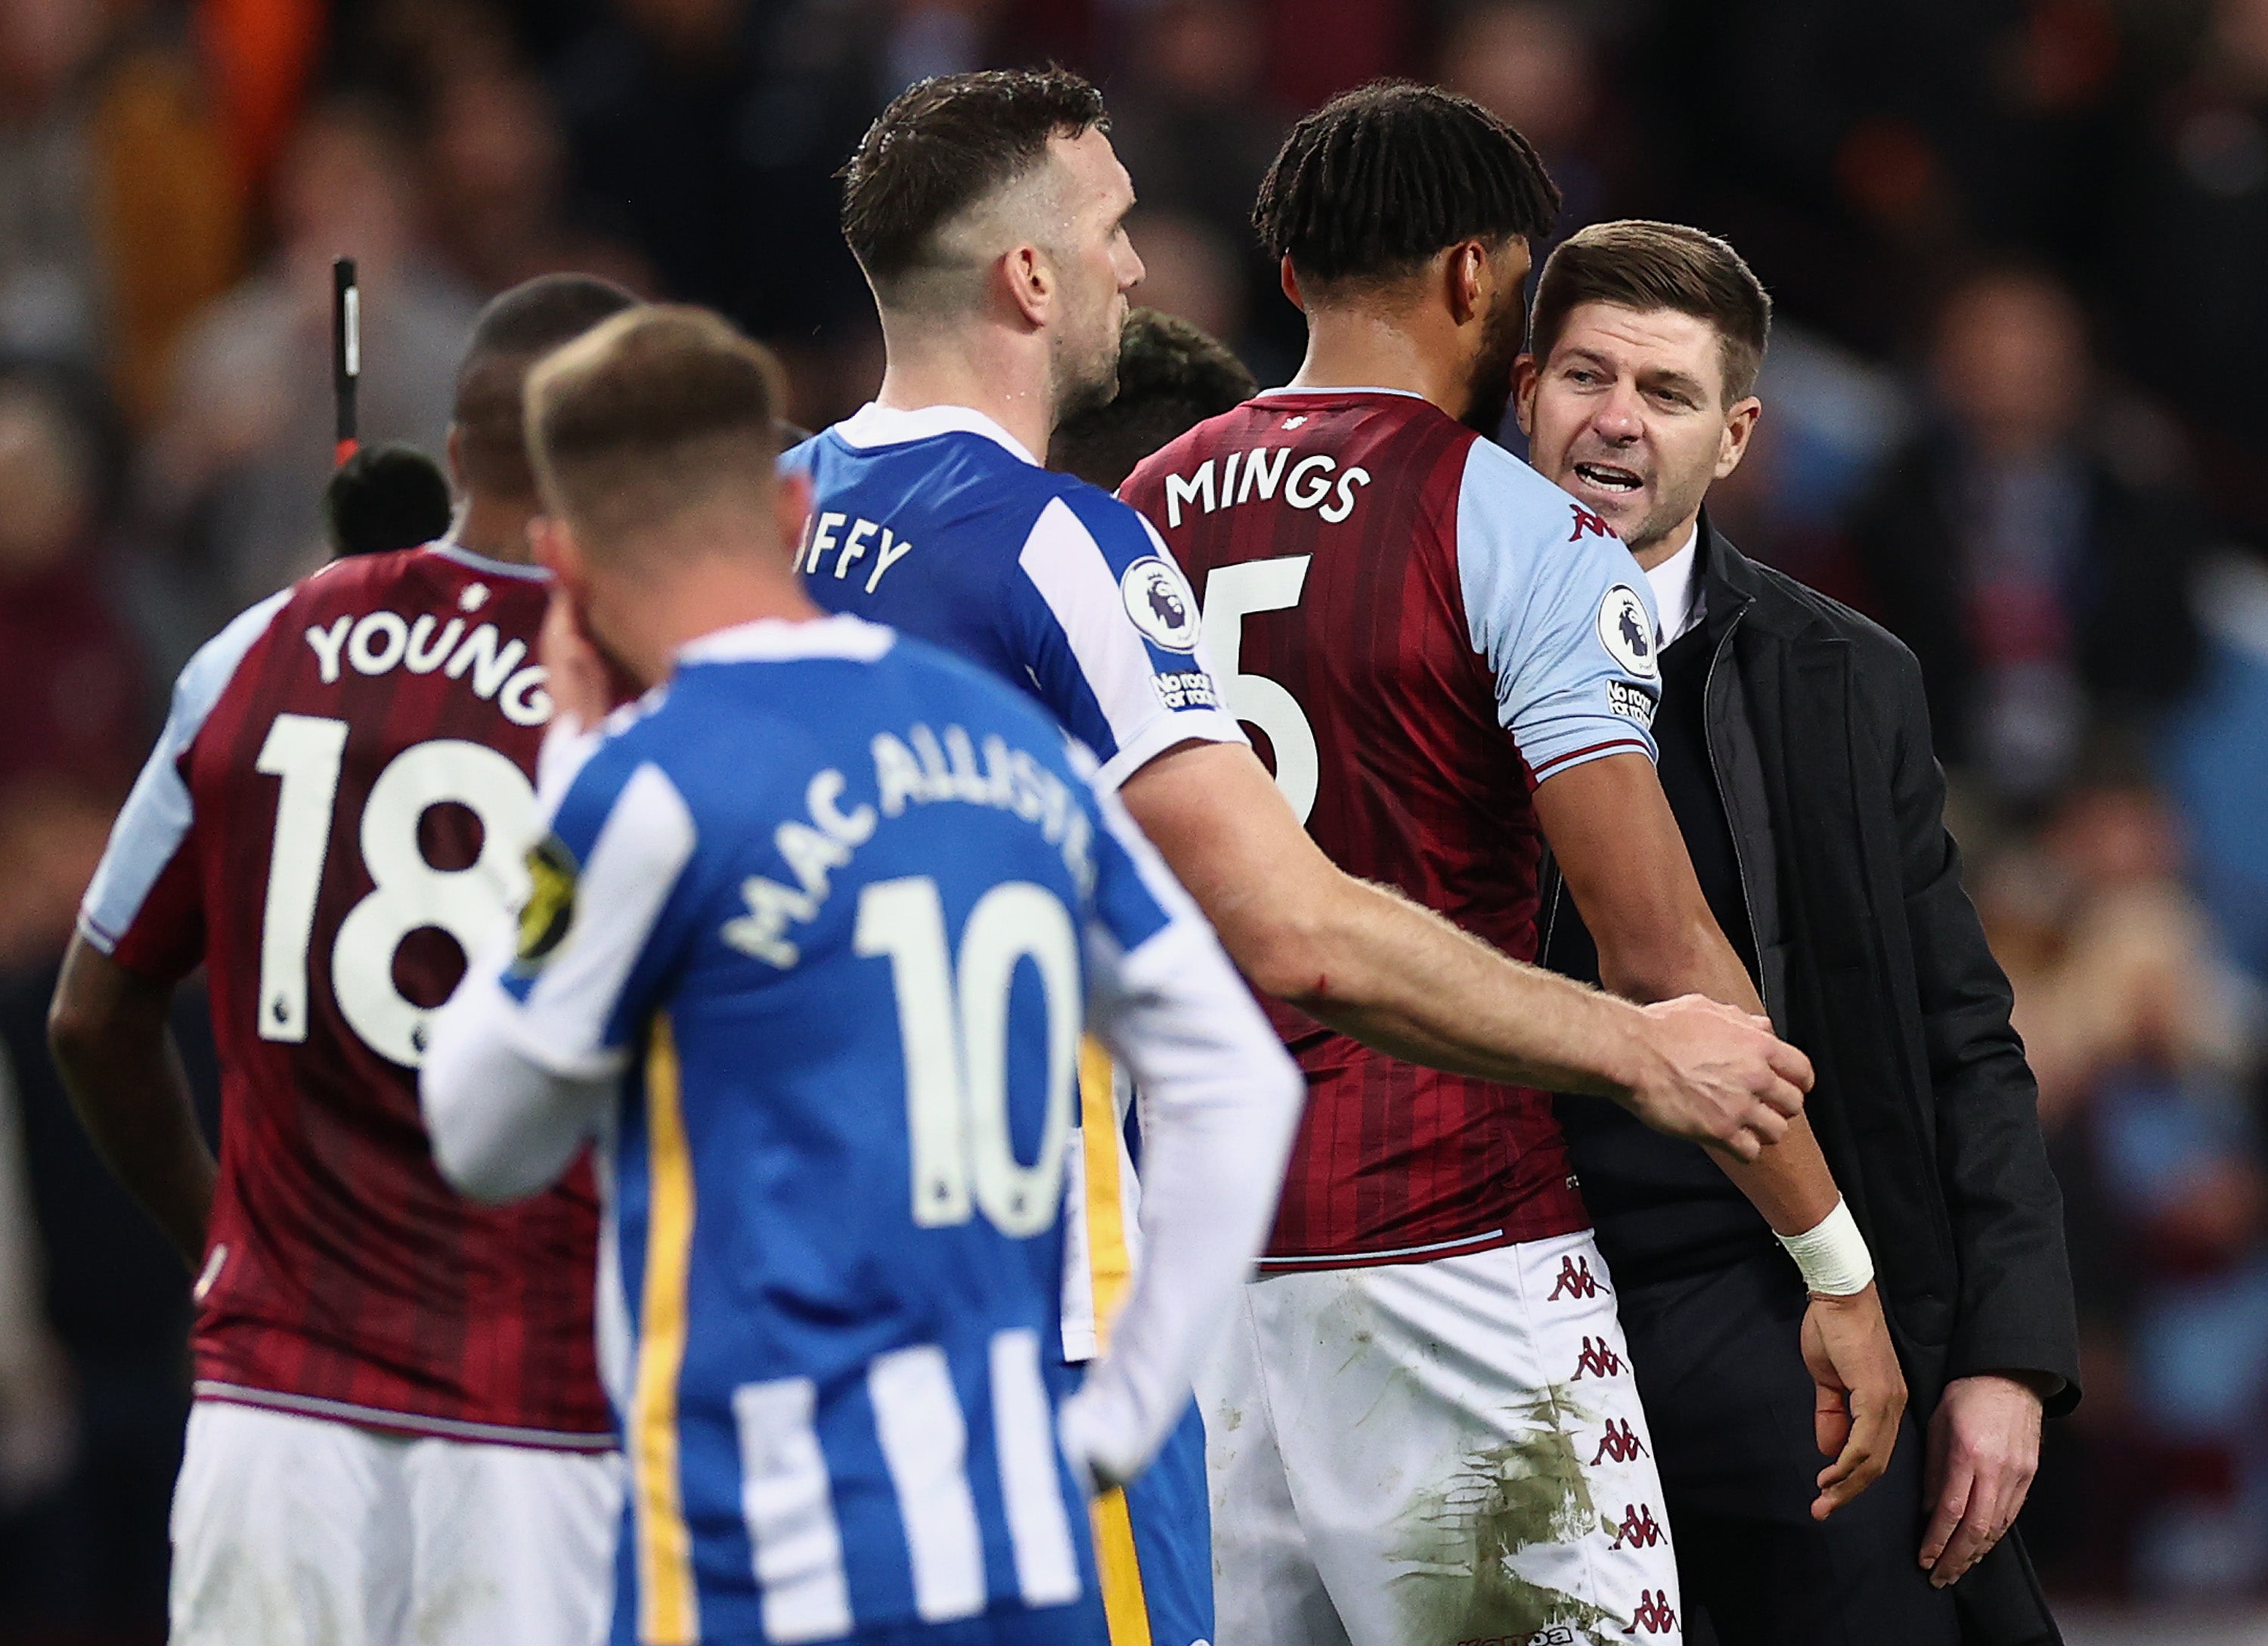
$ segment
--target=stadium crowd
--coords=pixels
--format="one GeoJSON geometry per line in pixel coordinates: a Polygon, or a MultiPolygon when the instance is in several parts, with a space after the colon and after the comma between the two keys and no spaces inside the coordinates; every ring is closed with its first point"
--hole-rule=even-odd
{"type": "MultiPolygon", "coordinates": [[[[1566,196],[1563,230],[1622,215],[1697,224],[1740,246],[1779,308],[1754,454],[1715,498],[1714,521],[1749,552],[1880,618],[1920,656],[1975,895],[2010,977],[2064,1192],[2085,1339],[2087,1400],[2050,1434],[2024,1528],[2058,1595],[2173,1600],[2268,1596],[2268,1089],[2261,1077],[2268,925],[2268,417],[2252,391],[2268,360],[2256,272],[2268,247],[2268,0],[1731,0],[1705,8],[1661,0],[11,0],[0,9],[0,1641],[155,1639],[164,1614],[166,1516],[188,1401],[180,1266],[94,1159],[47,1061],[41,1024],[75,908],[183,660],[233,614],[321,559],[316,502],[329,461],[328,260],[353,254],[365,290],[363,433],[440,451],[455,363],[482,300],[534,273],[574,268],[722,309],[788,364],[793,421],[822,428],[871,395],[882,359],[867,293],[836,230],[837,168],[878,108],[923,75],[1059,59],[1097,78],[1141,203],[1129,227],[1149,272],[1136,298],[1229,341],[1264,386],[1291,374],[1303,334],[1248,225],[1254,188],[1291,117],[1381,73],[1439,79],[1528,135],[1566,196]]],[[[217,1101],[202,1005],[185,995],[176,1027],[202,1096],[217,1101]]]]}

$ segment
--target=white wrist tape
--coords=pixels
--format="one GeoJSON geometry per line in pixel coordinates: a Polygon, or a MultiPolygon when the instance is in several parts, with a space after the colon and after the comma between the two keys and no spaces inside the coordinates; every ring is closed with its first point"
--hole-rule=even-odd
{"type": "Polygon", "coordinates": [[[1814,1228],[1798,1235],[1776,1236],[1798,1266],[1808,1289],[1813,1294],[1833,1296],[1851,1295],[1862,1290],[1874,1280],[1874,1271],[1869,1249],[1846,1204],[1839,1196],[1835,1208],[1814,1228]]]}

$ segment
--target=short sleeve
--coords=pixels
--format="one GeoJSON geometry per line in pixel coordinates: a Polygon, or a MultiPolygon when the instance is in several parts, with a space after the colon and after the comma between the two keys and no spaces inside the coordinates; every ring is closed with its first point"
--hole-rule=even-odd
{"type": "Polygon", "coordinates": [[[114,824],[101,860],[82,902],[77,926],[87,941],[131,971],[171,979],[188,975],[202,960],[205,934],[202,886],[198,874],[195,808],[184,765],[214,710],[250,652],[266,636],[291,594],[282,591],[242,613],[193,657],[177,681],[165,726],[114,824]]]}
{"type": "Polygon", "coordinates": [[[1200,649],[1200,616],[1193,592],[1163,542],[1138,512],[1096,489],[1082,486],[1049,500],[1027,536],[1010,588],[1008,622],[1042,700],[1068,730],[1094,750],[1101,764],[1099,781],[1110,789],[1173,744],[1188,740],[1243,743],[1246,735],[1224,705],[1200,649]]]}
{"type": "Polygon", "coordinates": [[[593,1078],[617,1071],[657,990],[668,959],[665,914],[694,854],[697,835],[687,801],[659,764],[634,759],[618,748],[593,756],[567,787],[547,834],[530,853],[531,896],[520,916],[514,953],[497,979],[510,1008],[509,1033],[518,1050],[533,1063],[564,1078],[593,1078]]]}
{"type": "Polygon", "coordinates": [[[1475,441],[1461,485],[1456,530],[1460,578],[1473,646],[1485,656],[1495,682],[1499,723],[1512,734],[1535,784],[1590,760],[1626,752],[1654,757],[1652,725],[1660,698],[1660,676],[1652,594],[1636,562],[1602,520],[1488,441],[1475,441]]]}

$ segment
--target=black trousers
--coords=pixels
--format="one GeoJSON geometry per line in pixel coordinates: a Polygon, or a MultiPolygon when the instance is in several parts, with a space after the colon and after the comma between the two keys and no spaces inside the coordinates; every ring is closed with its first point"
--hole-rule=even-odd
{"type": "Polygon", "coordinates": [[[1791,1263],[1775,1249],[1698,1276],[1632,1284],[1616,1275],[1618,1309],[1651,1428],[1678,1559],[1688,1646],[1959,1646],[1960,1631],[1951,1595],[1933,1588],[1916,1562],[1922,1529],[1923,1438],[1911,1413],[1904,1418],[1890,1467],[1870,1488],[1822,1524],[1808,1514],[1824,1459],[1815,1444],[1813,1384],[1801,1360],[1798,1335],[1807,1298],[1791,1263]]]}

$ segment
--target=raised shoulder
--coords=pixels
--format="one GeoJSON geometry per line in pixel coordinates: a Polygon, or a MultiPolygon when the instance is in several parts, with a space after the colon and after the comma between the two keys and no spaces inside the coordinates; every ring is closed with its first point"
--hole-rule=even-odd
{"type": "Polygon", "coordinates": [[[1608,523],[1495,441],[1476,435],[1469,448],[1460,497],[1465,518],[1459,522],[1511,542],[1525,542],[1539,551],[1600,540],[1622,547],[1608,523]]]}

